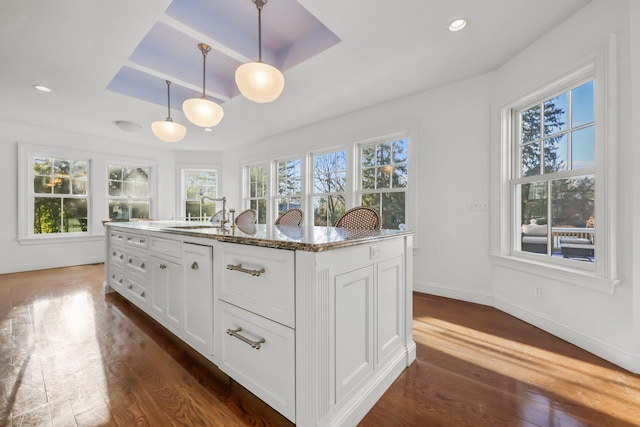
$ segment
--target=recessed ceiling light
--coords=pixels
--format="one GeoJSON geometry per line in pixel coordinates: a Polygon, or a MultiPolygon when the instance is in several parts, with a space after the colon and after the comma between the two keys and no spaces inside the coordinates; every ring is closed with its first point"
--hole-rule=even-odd
{"type": "Polygon", "coordinates": [[[128,132],[135,132],[139,131],[142,127],[140,124],[128,121],[117,120],[119,121],[115,121],[115,125],[122,130],[128,132]]]}
{"type": "Polygon", "coordinates": [[[467,21],[464,19],[457,19],[450,23],[448,28],[450,32],[455,32],[459,31],[463,29],[467,26],[467,21]]]}
{"type": "Polygon", "coordinates": [[[211,128],[204,128],[203,130],[206,132],[211,132],[214,130],[211,128]]]}
{"type": "Polygon", "coordinates": [[[49,88],[45,86],[41,85],[34,85],[34,88],[39,91],[46,92],[52,92],[52,89],[49,88]]]}

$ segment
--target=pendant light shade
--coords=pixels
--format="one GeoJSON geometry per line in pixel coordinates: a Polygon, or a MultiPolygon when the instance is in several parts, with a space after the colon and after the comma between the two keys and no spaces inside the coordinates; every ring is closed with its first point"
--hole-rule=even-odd
{"type": "Polygon", "coordinates": [[[156,121],[152,123],[151,128],[154,135],[159,139],[165,142],[179,142],[186,136],[186,127],[181,124],[174,122],[173,121],[170,116],[170,86],[171,82],[167,80],[166,82],[167,86],[168,108],[168,117],[163,121],[156,121]]]}
{"type": "Polygon", "coordinates": [[[255,4],[258,10],[259,58],[257,62],[246,63],[237,68],[235,75],[235,80],[239,90],[245,97],[252,101],[259,103],[264,103],[271,102],[278,98],[284,88],[284,75],[276,68],[262,62],[261,23],[261,14],[263,7],[267,2],[267,0],[252,0],[255,4]]]}
{"type": "Polygon", "coordinates": [[[201,127],[213,127],[220,123],[224,115],[224,112],[221,106],[206,98],[205,82],[206,76],[206,58],[207,54],[211,49],[211,47],[201,42],[197,47],[201,50],[203,57],[203,93],[201,98],[192,98],[188,99],[183,102],[183,111],[187,119],[192,123],[201,127]]]}

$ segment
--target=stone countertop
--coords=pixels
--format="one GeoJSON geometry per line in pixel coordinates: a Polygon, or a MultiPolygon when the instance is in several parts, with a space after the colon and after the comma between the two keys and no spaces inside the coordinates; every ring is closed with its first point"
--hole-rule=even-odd
{"type": "Polygon", "coordinates": [[[290,250],[300,250],[318,252],[415,234],[411,231],[389,229],[375,230],[361,230],[336,227],[263,225],[259,224],[248,227],[238,227],[224,229],[205,221],[180,221],[168,220],[159,221],[106,222],[106,227],[119,227],[133,230],[168,233],[168,234],[211,239],[219,241],[290,250]]]}

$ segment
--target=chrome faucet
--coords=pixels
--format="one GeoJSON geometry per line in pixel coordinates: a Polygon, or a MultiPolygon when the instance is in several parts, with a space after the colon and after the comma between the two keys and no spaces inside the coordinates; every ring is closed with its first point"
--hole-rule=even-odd
{"type": "MultiPolygon", "coordinates": [[[[200,215],[202,218],[202,206],[206,198],[207,199],[214,202],[221,201],[222,201],[223,205],[222,210],[222,218],[220,222],[221,227],[225,227],[223,226],[228,222],[226,208],[226,197],[218,198],[212,198],[208,196],[202,196],[200,202],[200,215]]],[[[213,217],[214,215],[215,217],[215,211],[214,214],[209,220],[212,221],[213,217]]]]}

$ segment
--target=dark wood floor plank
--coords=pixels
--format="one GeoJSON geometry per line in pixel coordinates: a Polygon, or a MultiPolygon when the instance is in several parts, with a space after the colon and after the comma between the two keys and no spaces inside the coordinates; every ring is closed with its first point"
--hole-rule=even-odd
{"type": "MultiPolygon", "coordinates": [[[[291,426],[292,424],[118,294],[102,295],[103,265],[96,265],[0,275],[0,403],[0,426],[28,425],[81,426],[179,425],[184,426],[291,426]]],[[[625,427],[640,426],[640,376],[632,374],[517,319],[490,307],[421,294],[414,294],[414,338],[417,344],[417,360],[407,368],[361,422],[360,426],[552,426],[625,427]]]]}

